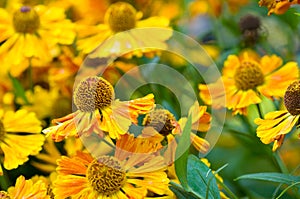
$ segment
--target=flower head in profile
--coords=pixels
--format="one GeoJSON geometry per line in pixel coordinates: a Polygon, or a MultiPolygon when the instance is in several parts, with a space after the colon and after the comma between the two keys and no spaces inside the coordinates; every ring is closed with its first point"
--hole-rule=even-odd
{"type": "Polygon", "coordinates": [[[266,6],[268,9],[268,15],[271,15],[272,13],[279,14],[283,14],[289,9],[291,5],[295,4],[299,4],[300,2],[299,0],[260,0],[259,2],[259,6],[266,6]]]}
{"type": "MultiPolygon", "coordinates": [[[[29,155],[36,155],[42,148],[44,141],[44,135],[41,134],[42,126],[41,128],[41,123],[33,112],[27,112],[26,110],[10,111],[5,112],[0,109],[0,146],[1,156],[4,155],[3,165],[5,169],[11,170],[16,168],[20,165],[27,161],[29,155]]],[[[0,166],[0,172],[2,175],[2,169],[0,166]]]]}
{"type": "Polygon", "coordinates": [[[286,90],[284,97],[284,104],[287,110],[276,111],[268,113],[265,115],[264,119],[258,118],[254,121],[258,126],[256,131],[257,135],[264,144],[269,144],[274,142],[273,147],[273,151],[277,150],[282,144],[284,140],[285,135],[290,132],[295,126],[299,127],[300,109],[300,81],[298,80],[289,85],[289,86],[286,90]]]}
{"type": "Polygon", "coordinates": [[[206,85],[202,84],[199,85],[200,92],[200,96],[207,104],[212,105],[216,108],[222,107],[221,98],[226,97],[226,107],[232,110],[234,114],[247,114],[247,107],[253,104],[257,104],[261,102],[261,95],[271,98],[275,97],[276,98],[283,97],[285,89],[287,88],[289,84],[297,79],[299,75],[298,70],[298,66],[296,62],[289,62],[282,66],[282,59],[275,55],[266,55],[261,58],[254,54],[250,54],[250,52],[246,51],[239,56],[235,55],[230,55],[224,63],[224,67],[222,73],[222,77],[218,79],[216,83],[206,85]],[[219,82],[224,82],[225,89],[223,90],[217,86],[219,82]],[[215,99],[214,103],[211,99],[215,99]]]}
{"type": "Polygon", "coordinates": [[[128,31],[128,32],[123,34],[119,34],[119,36],[112,40],[112,44],[108,44],[108,52],[101,52],[101,57],[105,57],[113,53],[123,52],[127,49],[130,50],[139,48],[141,42],[145,42],[145,36],[148,42],[155,42],[155,46],[159,43],[164,46],[164,41],[168,39],[172,34],[162,32],[156,35],[151,34],[151,37],[147,37],[146,35],[141,35],[138,33],[129,31],[134,28],[159,27],[165,27],[165,28],[169,26],[169,19],[162,17],[151,17],[144,20],[140,20],[142,17],[142,13],[137,11],[131,4],[124,2],[118,2],[111,5],[107,10],[105,14],[104,20],[104,24],[99,24],[95,26],[89,27],[82,26],[82,28],[79,28],[79,33],[78,48],[83,51],[84,54],[87,54],[93,51],[96,47],[107,39],[111,36],[123,31],[128,31]]]}
{"type": "Polygon", "coordinates": [[[117,141],[116,145],[117,147],[114,156],[105,155],[94,158],[89,153],[78,152],[75,156],[71,158],[64,156],[58,161],[58,167],[57,169],[58,175],[57,179],[54,183],[54,187],[53,191],[56,197],[61,198],[65,198],[70,196],[75,199],[80,198],[111,198],[115,199],[144,198],[150,193],[160,196],[166,195],[171,192],[168,188],[169,181],[165,172],[164,171],[165,167],[163,159],[161,156],[156,156],[152,153],[149,143],[140,141],[140,139],[136,142],[132,136],[127,134],[117,141]]]}
{"type": "Polygon", "coordinates": [[[34,182],[31,179],[27,180],[22,175],[18,177],[16,181],[15,186],[10,187],[7,192],[5,191],[0,191],[0,198],[7,199],[28,199],[33,198],[44,199],[48,199],[49,197],[47,194],[47,188],[45,183],[41,180],[34,182]]]}
{"type": "Polygon", "coordinates": [[[52,120],[56,126],[49,127],[42,132],[50,134],[55,141],[60,141],[69,136],[80,136],[85,133],[89,134],[93,132],[103,137],[103,132],[105,132],[113,139],[117,139],[128,131],[129,127],[132,123],[137,123],[137,118],[139,114],[147,114],[154,106],[154,97],[152,93],[144,97],[128,101],[121,101],[115,98],[114,88],[108,81],[101,77],[93,76],[89,76],[80,81],[74,91],[73,100],[78,110],[64,117],[52,120]]]}
{"type": "Polygon", "coordinates": [[[1,31],[0,41],[2,44],[0,47],[0,57],[3,57],[1,64],[3,68],[7,70],[14,76],[18,76],[31,65],[34,66],[41,66],[51,61],[55,55],[53,49],[57,48],[58,44],[67,45],[71,45],[75,37],[75,31],[72,23],[65,18],[64,10],[60,8],[48,7],[50,8],[40,5],[34,7],[26,6],[22,6],[12,13],[4,9],[0,8],[0,33],[1,31]]]}
{"type": "MultiPolygon", "coordinates": [[[[146,115],[143,122],[146,127],[143,132],[142,136],[157,143],[160,149],[167,145],[167,149],[165,153],[166,162],[169,164],[173,163],[175,159],[175,154],[177,143],[175,137],[176,135],[180,135],[182,130],[186,124],[188,118],[184,117],[180,118],[178,122],[173,114],[169,111],[165,109],[155,109],[146,115]]],[[[211,117],[206,111],[206,106],[199,106],[196,101],[195,104],[190,108],[189,113],[192,118],[192,129],[201,132],[206,132],[210,127],[210,121],[211,117]]],[[[209,150],[210,146],[207,140],[199,136],[193,132],[190,133],[190,138],[193,145],[198,151],[204,154],[209,150]]]]}

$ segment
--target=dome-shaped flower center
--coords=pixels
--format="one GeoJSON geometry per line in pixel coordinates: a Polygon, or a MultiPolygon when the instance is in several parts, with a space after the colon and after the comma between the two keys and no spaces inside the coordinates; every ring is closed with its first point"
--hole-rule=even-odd
{"type": "Polygon", "coordinates": [[[284,102],[285,106],[291,115],[299,115],[300,113],[300,81],[293,82],[295,83],[290,84],[285,93],[284,98],[284,102]]]}
{"type": "Polygon", "coordinates": [[[33,33],[39,28],[40,24],[40,20],[39,16],[35,10],[28,6],[23,6],[13,14],[13,24],[16,32],[25,33],[33,33]]]}
{"type": "Polygon", "coordinates": [[[98,160],[94,160],[89,166],[87,170],[87,178],[90,184],[93,188],[97,192],[106,196],[109,196],[115,193],[120,190],[120,189],[124,184],[126,180],[126,174],[124,170],[122,168],[119,161],[116,158],[107,156],[101,156],[98,160]]]}
{"type": "Polygon", "coordinates": [[[88,77],[84,79],[80,82],[76,88],[73,96],[74,98],[74,102],[78,109],[84,112],[91,112],[95,110],[100,109],[100,110],[110,105],[111,105],[112,102],[114,98],[114,90],[111,84],[103,78],[95,76],[91,76],[93,77],[88,77]]]}
{"type": "Polygon", "coordinates": [[[7,192],[3,191],[0,191],[0,199],[10,199],[10,197],[7,192]]]}
{"type": "Polygon", "coordinates": [[[240,66],[236,69],[234,76],[235,84],[238,89],[243,90],[254,89],[258,86],[263,84],[264,82],[264,76],[260,67],[256,62],[252,61],[243,61],[240,66]]]}
{"type": "Polygon", "coordinates": [[[105,15],[105,17],[112,31],[116,32],[120,32],[128,30],[134,28],[136,24],[136,12],[135,8],[131,5],[125,2],[118,2],[113,4],[112,4],[107,11],[105,15]]]}
{"type": "Polygon", "coordinates": [[[150,112],[150,113],[145,116],[144,121],[143,120],[144,125],[153,127],[153,128],[161,134],[165,136],[171,133],[174,128],[175,128],[174,123],[176,120],[173,114],[168,111],[169,110],[161,109],[157,109],[150,112]]]}
{"type": "Polygon", "coordinates": [[[6,133],[3,122],[0,120],[0,142],[4,140],[4,137],[6,133]]]}

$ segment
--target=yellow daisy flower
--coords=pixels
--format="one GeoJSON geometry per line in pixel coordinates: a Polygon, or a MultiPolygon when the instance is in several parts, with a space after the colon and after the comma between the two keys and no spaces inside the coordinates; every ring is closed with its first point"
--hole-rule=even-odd
{"type": "Polygon", "coordinates": [[[81,136],[82,134],[94,132],[103,137],[103,131],[108,133],[112,139],[116,139],[120,138],[120,135],[124,134],[128,131],[129,127],[132,123],[137,123],[137,118],[139,114],[147,114],[154,106],[154,97],[152,93],[142,98],[122,102],[117,99],[114,99],[114,90],[111,84],[106,80],[101,77],[91,76],[80,81],[75,90],[73,95],[74,103],[79,110],[64,117],[53,120],[53,123],[58,125],[47,128],[42,132],[50,134],[55,141],[60,141],[69,136],[81,136]]]}
{"type": "Polygon", "coordinates": [[[300,4],[300,1],[298,0],[260,0],[259,2],[259,6],[266,6],[268,9],[268,15],[271,15],[272,13],[279,14],[283,14],[289,9],[291,5],[296,4],[300,4]]]}
{"type": "Polygon", "coordinates": [[[277,111],[271,112],[265,115],[264,119],[256,118],[255,122],[258,126],[256,131],[257,135],[264,144],[269,144],[274,142],[272,151],[275,151],[282,145],[285,135],[292,130],[294,126],[299,126],[300,110],[300,81],[295,81],[288,87],[285,93],[284,98],[284,103],[287,110],[277,111]]]}
{"type": "Polygon", "coordinates": [[[73,24],[65,18],[64,10],[59,8],[51,7],[48,8],[44,6],[40,5],[35,7],[23,6],[16,10],[12,13],[7,11],[4,9],[0,9],[0,42],[3,42],[0,48],[0,57],[3,57],[1,65],[4,69],[9,70],[13,76],[18,76],[31,65],[34,66],[41,66],[51,61],[54,55],[53,53],[58,44],[71,45],[75,37],[75,33],[73,24]]]}
{"type": "MultiPolygon", "coordinates": [[[[181,134],[181,131],[184,127],[187,121],[186,117],[181,118],[178,122],[172,113],[165,109],[155,109],[145,116],[143,123],[146,127],[142,132],[142,136],[149,139],[158,144],[161,150],[165,145],[168,145],[164,155],[167,163],[169,165],[173,163],[175,159],[175,153],[177,145],[175,138],[176,135],[181,134]]],[[[203,132],[207,131],[210,127],[210,121],[211,117],[206,111],[207,106],[199,106],[197,101],[190,109],[189,113],[192,117],[192,129],[203,132]]],[[[193,145],[198,151],[204,154],[209,150],[210,144],[204,139],[191,132],[190,134],[190,138],[193,145]]]]}
{"type": "Polygon", "coordinates": [[[30,104],[26,104],[22,99],[17,99],[18,104],[22,105],[22,109],[26,110],[30,112],[35,112],[35,113],[39,119],[43,119],[52,115],[53,107],[53,105],[58,98],[59,97],[59,93],[57,89],[53,89],[49,90],[45,89],[40,86],[35,86],[34,89],[34,93],[30,90],[26,91],[25,94],[30,104]]]}
{"type": "MultiPolygon", "coordinates": [[[[85,55],[91,52],[100,44],[108,38],[113,35],[117,33],[129,30],[134,28],[157,27],[169,27],[169,19],[162,17],[151,17],[144,20],[140,20],[142,17],[142,13],[137,11],[133,6],[125,2],[118,2],[111,5],[107,10],[105,14],[104,20],[104,24],[100,24],[95,26],[89,27],[83,26],[79,27],[78,34],[79,34],[78,47],[85,55]]],[[[102,57],[106,57],[112,53],[122,52],[127,51],[131,49],[137,49],[143,46],[140,46],[141,41],[145,41],[145,35],[141,35],[134,32],[128,31],[127,33],[121,34],[113,40],[111,44],[108,44],[108,48],[110,52],[101,52],[102,57]]],[[[155,38],[147,38],[148,42],[155,41],[156,43],[159,42],[164,46],[164,41],[168,39],[172,35],[164,33],[164,34],[155,35],[155,38]]]]}
{"type": "Polygon", "coordinates": [[[283,97],[285,90],[291,82],[295,81],[299,76],[297,62],[289,62],[282,66],[282,59],[275,55],[266,55],[261,58],[260,59],[246,51],[239,56],[233,55],[228,56],[228,57],[224,64],[223,73],[222,77],[217,80],[217,83],[223,82],[226,90],[223,90],[213,83],[208,85],[200,84],[199,86],[200,92],[200,96],[207,104],[212,105],[216,108],[223,107],[222,100],[225,95],[226,101],[226,107],[233,110],[233,114],[246,114],[248,105],[257,104],[261,102],[260,94],[270,98],[275,97],[283,97]],[[213,95],[214,102],[210,99],[213,95]]]}
{"type": "Polygon", "coordinates": [[[47,189],[46,184],[41,180],[36,181],[38,182],[34,182],[30,179],[26,181],[24,176],[19,176],[17,179],[14,187],[10,187],[7,192],[3,191],[0,192],[0,197],[4,199],[30,199],[48,199],[49,197],[47,194],[47,189]]]}
{"type": "MultiPolygon", "coordinates": [[[[4,155],[3,165],[5,169],[11,170],[16,168],[21,165],[28,160],[28,155],[36,155],[42,148],[44,141],[44,136],[40,133],[42,129],[40,121],[36,117],[34,113],[30,112],[30,113],[25,110],[19,110],[15,112],[11,111],[4,112],[1,108],[0,110],[0,146],[1,156],[4,155]]],[[[0,166],[0,174],[3,174],[2,169],[0,166]]]]}
{"type": "Polygon", "coordinates": [[[57,198],[65,198],[70,196],[74,199],[85,198],[102,198],[121,199],[132,198],[141,199],[146,197],[147,193],[152,193],[163,196],[169,193],[168,185],[169,181],[165,172],[164,171],[165,167],[164,162],[162,157],[153,155],[150,150],[148,154],[146,150],[149,149],[149,144],[145,143],[132,141],[132,136],[124,136],[116,142],[117,148],[114,156],[109,156],[105,155],[94,158],[89,154],[78,151],[77,155],[71,158],[63,156],[58,162],[58,167],[57,169],[58,175],[57,179],[54,183],[54,187],[53,192],[57,198]]]}

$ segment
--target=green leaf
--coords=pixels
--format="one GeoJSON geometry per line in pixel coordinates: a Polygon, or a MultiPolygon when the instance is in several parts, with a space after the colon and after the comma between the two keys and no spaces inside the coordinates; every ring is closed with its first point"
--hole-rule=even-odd
{"type": "MultiPolygon", "coordinates": [[[[177,184],[173,182],[170,182],[171,185],[170,188],[172,191],[177,197],[177,198],[184,199],[199,199],[199,197],[195,196],[193,193],[185,191],[181,186],[182,185],[177,184]]],[[[200,199],[202,199],[201,197],[200,199]]]]}
{"type": "Polygon", "coordinates": [[[176,160],[175,163],[175,168],[176,174],[183,188],[188,191],[189,190],[187,176],[187,167],[189,151],[189,147],[191,142],[190,139],[190,135],[192,124],[192,119],[190,115],[187,120],[185,127],[184,125],[183,131],[178,144],[175,155],[176,160]]]}
{"type": "Polygon", "coordinates": [[[13,85],[15,97],[17,98],[19,97],[27,104],[29,104],[29,102],[25,94],[25,91],[20,82],[14,77],[10,74],[8,74],[9,77],[13,85]]]}
{"type": "MultiPolygon", "coordinates": [[[[299,176],[295,176],[287,174],[277,173],[269,172],[267,173],[261,173],[247,174],[239,177],[234,180],[238,180],[244,179],[257,180],[270,181],[272,182],[281,183],[289,185],[299,182],[300,182],[300,178],[299,176]]],[[[297,188],[299,186],[298,184],[297,188]]]]}
{"type": "Polygon", "coordinates": [[[195,194],[200,196],[204,198],[213,199],[220,199],[220,191],[219,191],[216,179],[211,169],[206,166],[199,158],[191,154],[188,158],[188,184],[189,186],[195,194]]]}

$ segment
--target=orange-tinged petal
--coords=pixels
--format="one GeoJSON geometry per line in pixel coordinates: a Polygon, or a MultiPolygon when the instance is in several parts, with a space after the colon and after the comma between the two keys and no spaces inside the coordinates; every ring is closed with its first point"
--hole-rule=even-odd
{"type": "MultiPolygon", "coordinates": [[[[84,176],[68,175],[66,176],[58,176],[56,180],[54,182],[54,186],[53,191],[54,195],[58,198],[66,198],[70,196],[72,196],[72,198],[79,198],[78,195],[82,194],[80,193],[84,194],[85,190],[84,189],[89,186],[88,183],[87,178],[84,176]]],[[[90,193],[92,191],[91,189],[90,193]]]]}
{"type": "Polygon", "coordinates": [[[279,97],[283,97],[286,89],[291,83],[299,79],[299,71],[298,66],[296,62],[288,62],[288,63],[278,70],[268,75],[265,79],[265,84],[261,86],[258,87],[258,89],[261,93],[267,97],[272,97],[270,96],[279,97]]]}
{"type": "Polygon", "coordinates": [[[30,178],[30,180],[25,180],[24,176],[21,176],[17,178],[15,186],[8,189],[8,192],[11,197],[15,199],[38,199],[36,198],[42,199],[46,199],[48,198],[46,184],[40,180],[34,183],[33,182],[30,178]]]}
{"type": "Polygon", "coordinates": [[[87,166],[84,161],[82,163],[80,158],[69,158],[65,156],[62,156],[61,159],[58,160],[57,163],[59,167],[57,169],[58,174],[63,175],[75,174],[76,175],[84,175],[86,174],[87,166]],[[72,167],[69,166],[72,165],[72,167]]]}
{"type": "Polygon", "coordinates": [[[190,138],[191,140],[193,145],[199,152],[204,154],[207,153],[210,147],[210,145],[208,141],[198,136],[193,133],[190,134],[190,138]]]}
{"type": "Polygon", "coordinates": [[[275,55],[266,55],[262,57],[260,61],[261,67],[261,69],[264,75],[268,75],[269,74],[281,66],[282,66],[283,61],[282,60],[279,56],[275,55]]]}

